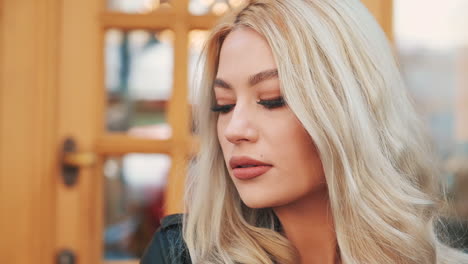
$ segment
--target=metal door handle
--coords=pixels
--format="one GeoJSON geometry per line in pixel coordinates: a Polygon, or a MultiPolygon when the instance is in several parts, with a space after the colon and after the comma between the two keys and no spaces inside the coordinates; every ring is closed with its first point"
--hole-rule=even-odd
{"type": "Polygon", "coordinates": [[[95,164],[96,160],[96,157],[94,153],[89,153],[84,152],[82,153],[65,153],[63,157],[63,163],[69,166],[82,167],[89,167],[95,164]]]}
{"type": "Polygon", "coordinates": [[[61,160],[62,170],[62,177],[65,185],[70,187],[76,184],[79,173],[80,168],[85,167],[90,167],[94,165],[97,161],[97,157],[95,153],[89,152],[77,152],[77,144],[73,138],[69,137],[64,140],[62,150],[62,156],[61,160]]]}

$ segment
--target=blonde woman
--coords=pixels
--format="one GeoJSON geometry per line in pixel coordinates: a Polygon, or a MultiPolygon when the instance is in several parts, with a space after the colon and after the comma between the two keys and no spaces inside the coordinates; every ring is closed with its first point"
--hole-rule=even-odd
{"type": "Polygon", "coordinates": [[[443,234],[436,231],[439,210],[443,200],[437,180],[437,174],[418,119],[408,97],[387,41],[374,19],[358,0],[293,0],[281,1],[253,0],[228,16],[214,29],[207,42],[202,59],[202,76],[196,107],[197,130],[201,143],[200,152],[188,178],[186,193],[186,214],[166,217],[142,259],[142,263],[264,264],[269,263],[331,264],[335,263],[358,264],[459,264],[468,263],[467,255],[448,246],[443,234]]]}

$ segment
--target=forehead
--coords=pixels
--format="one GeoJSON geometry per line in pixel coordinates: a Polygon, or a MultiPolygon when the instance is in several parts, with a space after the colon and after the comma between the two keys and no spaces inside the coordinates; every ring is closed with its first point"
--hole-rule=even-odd
{"type": "Polygon", "coordinates": [[[230,78],[246,78],[250,75],[262,71],[276,68],[276,64],[270,47],[267,41],[263,36],[252,29],[245,27],[240,27],[228,34],[222,45],[220,52],[217,77],[229,79],[230,78]]]}

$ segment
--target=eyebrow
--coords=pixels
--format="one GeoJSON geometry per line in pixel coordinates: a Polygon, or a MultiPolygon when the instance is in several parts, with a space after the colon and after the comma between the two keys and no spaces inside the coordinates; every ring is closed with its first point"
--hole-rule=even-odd
{"type": "Polygon", "coordinates": [[[278,70],[276,69],[273,69],[269,70],[263,71],[254,75],[249,78],[249,85],[252,86],[253,86],[265,80],[266,80],[279,77],[278,76],[278,70]]]}
{"type": "MultiPolygon", "coordinates": [[[[276,69],[269,69],[271,70],[266,70],[253,75],[249,77],[248,81],[250,86],[253,86],[263,81],[275,78],[279,77],[278,76],[278,70],[276,69]]],[[[214,81],[214,86],[217,87],[228,89],[232,89],[231,85],[225,81],[217,77],[214,81]]]]}

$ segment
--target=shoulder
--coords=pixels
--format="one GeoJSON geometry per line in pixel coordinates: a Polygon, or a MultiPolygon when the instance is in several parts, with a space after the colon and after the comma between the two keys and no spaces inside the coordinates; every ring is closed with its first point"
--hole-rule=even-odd
{"type": "Polygon", "coordinates": [[[187,248],[183,240],[182,231],[183,214],[175,214],[164,217],[161,221],[161,225],[155,233],[150,243],[147,247],[140,261],[141,264],[191,264],[187,248]]]}
{"type": "Polygon", "coordinates": [[[161,228],[165,230],[166,229],[176,228],[180,228],[182,227],[183,217],[185,215],[181,214],[173,214],[165,217],[161,220],[161,228]]]}

